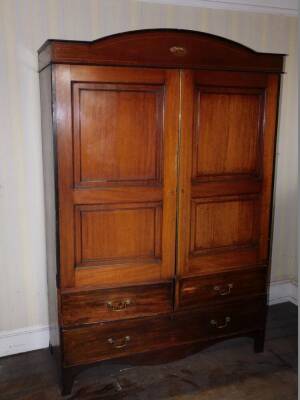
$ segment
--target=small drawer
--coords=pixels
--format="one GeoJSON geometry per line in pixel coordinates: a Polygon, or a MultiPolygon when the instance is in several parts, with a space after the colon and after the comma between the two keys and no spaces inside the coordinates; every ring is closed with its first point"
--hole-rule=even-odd
{"type": "Polygon", "coordinates": [[[64,365],[69,366],[123,357],[142,352],[158,350],[182,344],[203,341],[208,341],[238,334],[245,334],[263,329],[265,321],[265,297],[258,297],[251,302],[247,301],[215,306],[205,311],[196,310],[173,313],[168,315],[119,321],[100,323],[83,327],[68,329],[63,330],[64,365]]]}
{"type": "Polygon", "coordinates": [[[222,273],[194,278],[186,278],[179,281],[179,287],[178,304],[179,308],[192,307],[197,307],[211,303],[223,302],[229,300],[233,300],[239,297],[262,294],[264,294],[266,290],[266,284],[267,272],[265,267],[242,271],[238,271],[222,273]]]}
{"type": "Polygon", "coordinates": [[[172,311],[173,287],[172,283],[159,284],[140,286],[136,286],[121,288],[103,289],[75,292],[62,293],[61,298],[62,322],[64,327],[68,326],[84,324],[105,321],[110,321],[129,318],[145,316],[172,311]]]}

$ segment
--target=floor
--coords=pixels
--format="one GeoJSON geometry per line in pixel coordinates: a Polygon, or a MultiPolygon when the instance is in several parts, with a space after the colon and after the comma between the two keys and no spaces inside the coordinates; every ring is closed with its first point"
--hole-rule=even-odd
{"type": "MultiPolygon", "coordinates": [[[[65,399],[74,400],[186,400],[293,400],[297,398],[297,307],[288,302],[270,307],[265,348],[265,353],[254,354],[251,339],[236,339],[221,343],[188,358],[165,365],[146,367],[115,366],[110,368],[97,367],[82,373],[74,385],[73,394],[65,399]]],[[[61,399],[56,380],[56,373],[48,350],[41,350],[0,359],[0,400],[57,400],[61,399]]]]}

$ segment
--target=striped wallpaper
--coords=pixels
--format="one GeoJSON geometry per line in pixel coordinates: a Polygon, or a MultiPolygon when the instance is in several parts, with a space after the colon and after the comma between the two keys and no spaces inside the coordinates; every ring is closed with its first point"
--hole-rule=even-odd
{"type": "Polygon", "coordinates": [[[296,279],[296,243],[297,135],[297,18],[277,15],[259,14],[155,4],[131,0],[0,0],[0,133],[1,137],[0,154],[0,265],[1,272],[0,289],[0,330],[8,330],[47,324],[47,310],[42,175],[39,88],[37,66],[37,50],[47,38],[89,40],[127,30],[162,27],[193,29],[216,34],[235,40],[259,51],[287,53],[286,74],[283,79],[277,160],[276,198],[273,245],[273,280],[296,279]]]}

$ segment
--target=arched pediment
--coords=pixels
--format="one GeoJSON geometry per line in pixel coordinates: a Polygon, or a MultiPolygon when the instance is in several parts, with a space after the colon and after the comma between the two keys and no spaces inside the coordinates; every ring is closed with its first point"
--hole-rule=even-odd
{"type": "Polygon", "coordinates": [[[154,29],[152,30],[140,30],[121,33],[89,42],[58,40],[48,40],[39,51],[39,64],[40,70],[50,63],[86,64],[103,65],[116,65],[177,68],[191,68],[215,70],[255,71],[266,72],[282,72],[283,60],[282,54],[259,53],[245,46],[227,39],[210,34],[187,30],[167,29],[154,29]]]}

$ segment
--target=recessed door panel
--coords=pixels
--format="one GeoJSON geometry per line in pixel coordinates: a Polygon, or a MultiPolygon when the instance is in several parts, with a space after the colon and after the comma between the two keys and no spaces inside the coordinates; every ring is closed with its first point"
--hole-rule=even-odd
{"type": "Polygon", "coordinates": [[[161,239],[162,223],[161,218],[162,214],[161,203],[124,203],[104,205],[85,205],[76,207],[77,217],[75,221],[76,227],[76,232],[77,266],[84,265],[109,265],[119,262],[137,262],[143,259],[150,259],[157,262],[161,261],[161,239]]]}
{"type": "Polygon", "coordinates": [[[232,175],[242,174],[257,175],[259,171],[259,160],[260,112],[260,108],[263,98],[263,91],[261,90],[222,88],[213,89],[212,87],[196,87],[196,94],[197,98],[195,106],[195,120],[193,151],[193,178],[199,178],[232,175]]]}
{"type": "Polygon", "coordinates": [[[81,83],[75,82],[72,86],[74,113],[73,120],[74,126],[75,156],[75,183],[79,186],[96,186],[108,184],[138,184],[161,183],[161,173],[163,125],[163,103],[164,85],[145,85],[111,84],[81,83]]]}
{"type": "Polygon", "coordinates": [[[57,134],[59,178],[61,248],[60,252],[62,287],[68,287],[125,285],[136,283],[162,281],[174,277],[175,269],[176,197],[177,177],[177,153],[179,110],[179,71],[108,67],[60,66],[56,67],[58,113],[64,113],[65,119],[58,119],[57,134]]]}
{"type": "Polygon", "coordinates": [[[192,254],[199,254],[200,252],[211,251],[248,246],[253,246],[258,240],[256,214],[257,202],[256,198],[246,196],[242,198],[234,197],[226,197],[214,199],[193,199],[191,203],[191,237],[190,250],[192,254]]]}
{"type": "Polygon", "coordinates": [[[182,76],[182,115],[179,184],[179,198],[178,255],[177,272],[180,276],[205,274],[252,265],[268,263],[273,158],[275,139],[275,128],[276,102],[278,79],[275,75],[253,74],[227,72],[183,71],[182,76]]]}

